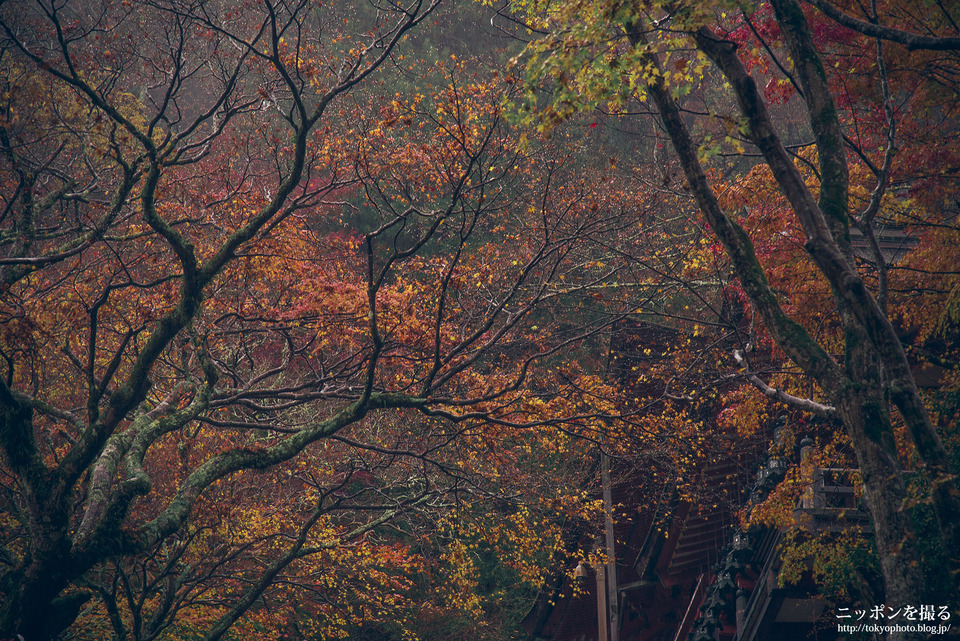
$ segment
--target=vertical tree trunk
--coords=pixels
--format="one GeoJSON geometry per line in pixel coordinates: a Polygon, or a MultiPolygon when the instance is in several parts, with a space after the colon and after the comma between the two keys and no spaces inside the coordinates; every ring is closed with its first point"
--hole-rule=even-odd
{"type": "MultiPolygon", "coordinates": [[[[901,509],[906,493],[895,452],[889,415],[884,404],[877,354],[864,329],[846,313],[847,369],[843,372],[817,342],[782,310],[757,260],[749,237],[721,208],[701,166],[692,140],[675,102],[660,80],[653,79],[648,86],[697,202],[709,224],[722,242],[745,291],[777,342],[800,367],[820,384],[837,408],[855,447],[873,520],[889,603],[902,605],[922,602],[923,579],[918,562],[919,556],[910,522],[901,509]]],[[[897,640],[921,638],[902,632],[890,637],[897,640]]]]}
{"type": "MultiPolygon", "coordinates": [[[[916,602],[922,598],[925,583],[920,564],[920,556],[909,513],[904,508],[906,493],[887,404],[883,391],[879,364],[868,339],[847,314],[843,314],[847,326],[845,339],[846,369],[851,382],[833,394],[833,400],[855,450],[860,470],[865,495],[874,526],[875,542],[885,582],[885,602],[896,607],[916,602]]],[[[924,638],[919,634],[902,633],[890,637],[904,639],[924,638]]]]}

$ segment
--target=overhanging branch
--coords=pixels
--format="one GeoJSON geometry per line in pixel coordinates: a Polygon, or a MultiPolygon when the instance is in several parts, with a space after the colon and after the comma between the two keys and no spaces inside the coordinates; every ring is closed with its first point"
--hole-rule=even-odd
{"type": "Polygon", "coordinates": [[[807,3],[816,7],[825,15],[839,24],[865,35],[901,44],[912,50],[953,51],[960,51],[960,37],[946,37],[924,36],[858,19],[843,12],[833,5],[825,0],[803,0],[807,3]]]}
{"type": "Polygon", "coordinates": [[[819,416],[832,419],[837,417],[836,409],[832,406],[819,403],[812,400],[791,395],[766,383],[750,370],[749,365],[740,350],[733,350],[733,356],[737,363],[746,370],[744,375],[749,382],[767,397],[793,408],[812,413],[819,416]]]}

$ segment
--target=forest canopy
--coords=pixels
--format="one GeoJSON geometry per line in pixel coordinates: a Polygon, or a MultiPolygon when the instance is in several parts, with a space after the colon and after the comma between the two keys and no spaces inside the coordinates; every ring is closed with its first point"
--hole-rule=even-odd
{"type": "Polygon", "coordinates": [[[535,639],[557,591],[585,568],[612,564],[611,524],[694,505],[723,503],[742,529],[782,530],[783,579],[812,578],[817,596],[831,603],[960,604],[960,432],[960,226],[960,11],[940,3],[892,2],[521,0],[506,3],[123,0],[0,2],[0,636],[27,639],[535,639]],[[817,467],[850,470],[870,527],[836,536],[808,536],[795,518],[817,467]],[[757,461],[769,454],[789,466],[763,496],[751,495],[757,461]],[[706,469],[736,463],[736,486],[712,487],[706,469]],[[629,502],[612,505],[610,484],[632,488],[629,502]]]}

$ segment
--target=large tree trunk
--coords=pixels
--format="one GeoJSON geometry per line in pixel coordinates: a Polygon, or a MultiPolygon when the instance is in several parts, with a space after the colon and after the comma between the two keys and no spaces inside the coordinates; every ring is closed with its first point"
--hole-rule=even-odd
{"type": "Polygon", "coordinates": [[[0,630],[3,636],[13,638],[18,634],[31,641],[40,641],[52,638],[64,630],[73,621],[82,605],[91,596],[85,592],[60,596],[72,577],[69,573],[70,543],[62,510],[40,508],[31,510],[29,547],[25,561],[20,571],[10,575],[6,603],[0,617],[0,630]]]}
{"type": "MultiPolygon", "coordinates": [[[[914,602],[923,595],[924,582],[919,553],[909,514],[904,508],[906,490],[899,462],[888,408],[883,392],[879,365],[867,338],[850,322],[846,334],[846,369],[851,382],[830,394],[856,452],[865,496],[874,526],[875,541],[886,588],[885,603],[906,604],[914,602]]],[[[900,638],[914,638],[908,634],[900,638]]]]}
{"type": "MultiPolygon", "coordinates": [[[[675,102],[661,81],[654,79],[647,87],[657,106],[666,130],[677,152],[690,187],[704,216],[723,244],[744,289],[776,341],[792,360],[817,381],[837,408],[856,449],[874,525],[889,603],[909,604],[922,602],[924,584],[918,563],[919,553],[909,520],[902,510],[906,493],[895,452],[889,415],[884,403],[877,354],[865,331],[847,314],[847,361],[845,372],[812,337],[782,309],[756,257],[749,237],[721,208],[701,166],[692,139],[675,102]]],[[[920,639],[920,635],[901,634],[891,639],[920,639]]],[[[848,303],[838,296],[842,310],[848,303]]],[[[638,43],[643,35],[634,32],[638,43]]]]}
{"type": "MultiPolygon", "coordinates": [[[[816,139],[820,168],[820,196],[816,206],[804,205],[812,196],[776,137],[772,136],[771,144],[758,144],[786,196],[795,210],[808,238],[806,248],[841,302],[841,308],[849,314],[844,324],[858,326],[856,341],[869,341],[886,378],[885,390],[904,421],[925,471],[930,476],[932,503],[956,581],[960,581],[960,493],[950,469],[946,450],[921,399],[903,348],[888,317],[867,288],[853,264],[848,237],[849,204],[847,154],[836,109],[820,56],[808,24],[797,0],[771,0],[776,16],[790,50],[794,67],[802,85],[810,123],[816,139]]],[[[773,131],[769,116],[751,79],[737,87],[738,100],[753,129],[762,127],[773,131]]],[[[737,66],[732,75],[725,67],[724,74],[735,84],[734,75],[749,78],[730,47],[724,45],[722,56],[737,66]]]]}

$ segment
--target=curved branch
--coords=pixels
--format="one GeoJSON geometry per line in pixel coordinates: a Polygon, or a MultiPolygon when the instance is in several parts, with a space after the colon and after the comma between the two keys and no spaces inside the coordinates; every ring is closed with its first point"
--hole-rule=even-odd
{"type": "Polygon", "coordinates": [[[839,24],[862,34],[876,38],[901,44],[912,50],[953,51],[960,51],[960,37],[942,37],[922,36],[902,30],[884,26],[855,18],[843,12],[833,5],[825,0],[803,0],[808,4],[813,5],[825,15],[839,24]]]}
{"type": "Polygon", "coordinates": [[[400,394],[372,393],[366,402],[355,402],[309,429],[305,429],[268,448],[257,450],[244,448],[226,451],[212,458],[193,471],[183,483],[165,510],[128,539],[127,544],[136,549],[146,549],[179,529],[189,516],[194,504],[204,490],[217,481],[243,469],[265,469],[289,460],[304,450],[307,446],[360,420],[371,410],[393,408],[423,408],[427,400],[400,394]]]}
{"type": "Polygon", "coordinates": [[[818,403],[812,400],[793,396],[779,389],[770,386],[749,369],[749,365],[740,350],[734,350],[733,355],[736,362],[746,370],[744,374],[747,380],[762,393],[769,398],[793,408],[812,413],[825,418],[837,418],[837,412],[835,407],[818,403]]]}

